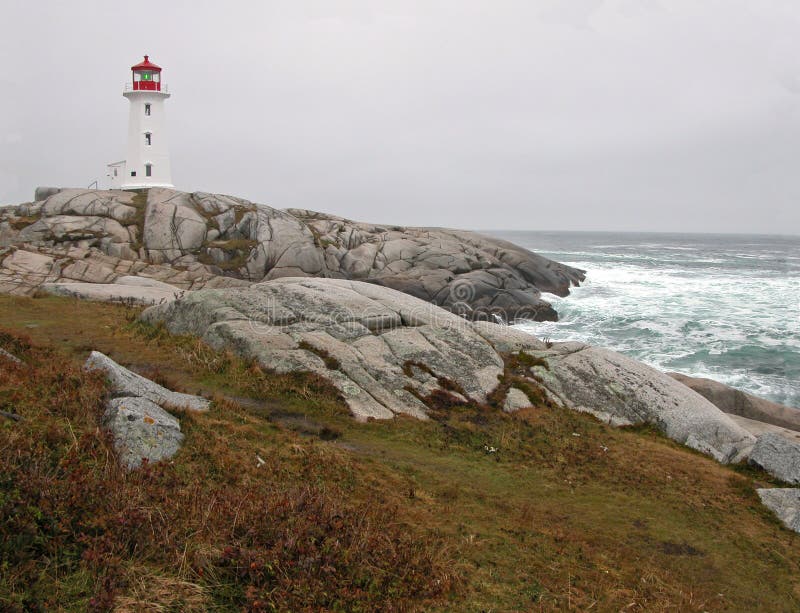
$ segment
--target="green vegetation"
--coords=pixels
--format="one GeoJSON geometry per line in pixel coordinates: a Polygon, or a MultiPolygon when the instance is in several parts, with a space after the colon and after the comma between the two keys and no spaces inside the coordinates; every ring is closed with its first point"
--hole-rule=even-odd
{"type": "Polygon", "coordinates": [[[15,218],[9,220],[9,224],[13,229],[17,230],[21,230],[31,225],[41,218],[38,216],[23,216],[15,218]]]}
{"type": "Polygon", "coordinates": [[[338,370],[341,365],[338,359],[330,355],[330,354],[327,350],[317,347],[306,341],[301,341],[297,344],[299,348],[312,352],[322,359],[326,367],[330,370],[338,370]]]}
{"type": "Polygon", "coordinates": [[[203,250],[198,254],[197,259],[203,264],[216,266],[223,271],[228,271],[237,270],[245,266],[250,257],[253,249],[258,246],[258,241],[246,239],[232,239],[225,241],[213,241],[203,245],[203,250]],[[217,248],[224,251],[227,259],[221,262],[216,261],[207,251],[208,248],[217,248]]]}
{"type": "MultiPolygon", "coordinates": [[[[227,352],[215,353],[198,341],[137,322],[135,308],[50,297],[36,299],[0,296],[0,346],[26,361],[25,367],[0,363],[0,410],[24,417],[19,421],[0,417],[0,610],[236,610],[459,611],[602,610],[793,611],[800,607],[800,553],[796,534],[786,531],[758,501],[753,487],[770,479],[752,468],[727,468],[667,440],[650,428],[612,429],[588,416],[542,405],[510,415],[468,402],[434,410],[428,422],[407,418],[359,424],[350,418],[336,391],[321,377],[305,374],[277,375],[227,352]],[[111,443],[100,428],[105,382],[80,368],[92,348],[176,390],[212,395],[216,403],[208,414],[179,414],[186,441],[173,461],[128,474],[117,468],[111,443]]],[[[528,356],[507,356],[506,380],[530,366],[528,356]]]]}

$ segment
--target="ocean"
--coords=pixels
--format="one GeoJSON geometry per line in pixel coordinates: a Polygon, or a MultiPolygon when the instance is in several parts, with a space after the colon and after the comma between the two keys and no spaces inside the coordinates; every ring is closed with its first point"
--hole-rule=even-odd
{"type": "Polygon", "coordinates": [[[773,401],[800,408],[800,236],[670,234],[662,233],[619,233],[492,231],[487,233],[513,242],[549,258],[587,271],[587,280],[564,298],[543,294],[560,314],[559,322],[522,322],[516,326],[540,337],[556,341],[575,340],[608,347],[660,369],[713,379],[773,401]]]}

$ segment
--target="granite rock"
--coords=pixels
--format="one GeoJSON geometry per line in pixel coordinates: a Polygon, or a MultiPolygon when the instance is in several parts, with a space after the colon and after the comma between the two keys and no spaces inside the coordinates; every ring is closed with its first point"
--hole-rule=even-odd
{"type": "Polygon", "coordinates": [[[112,397],[138,397],[146,399],[163,407],[181,408],[197,411],[207,411],[211,402],[201,397],[171,391],[121,366],[102,353],[93,350],[84,366],[86,370],[104,372],[110,382],[112,397]]]}
{"type": "Polygon", "coordinates": [[[749,462],[762,468],[772,475],[788,483],[795,484],[800,483],[800,443],[789,439],[776,433],[766,433],[758,437],[749,457],[749,462]]]}
{"type": "Polygon", "coordinates": [[[121,397],[109,400],[104,416],[104,425],[111,431],[114,438],[114,446],[121,464],[128,469],[140,468],[144,459],[151,463],[171,458],[177,453],[184,438],[178,420],[152,401],[139,397],[121,397]]]}
{"type": "Polygon", "coordinates": [[[18,358],[4,349],[0,348],[0,360],[6,360],[18,365],[22,364],[22,361],[18,358]]]}
{"type": "MultiPolygon", "coordinates": [[[[365,282],[334,279],[281,278],[242,289],[197,291],[178,301],[149,308],[141,316],[147,323],[163,323],[172,333],[197,335],[216,349],[228,348],[277,372],[306,371],[324,376],[336,387],[356,419],[389,418],[402,413],[425,419],[430,407],[431,394],[458,393],[458,398],[485,404],[498,386],[509,350],[526,352],[548,366],[532,366],[525,384],[543,389],[554,402],[575,410],[588,411],[615,425],[649,423],[661,429],[667,436],[726,463],[746,457],[756,439],[708,401],[666,375],[622,355],[576,343],[556,344],[549,348],[539,340],[506,326],[484,321],[472,322],[415,297],[365,282]]],[[[497,402],[496,408],[512,411],[530,404],[520,390],[513,389],[497,402]]]]}
{"type": "Polygon", "coordinates": [[[796,532],[800,532],[800,489],[794,488],[763,488],[756,490],[763,504],[775,513],[775,514],[787,528],[796,532]]]}
{"type": "Polygon", "coordinates": [[[508,413],[513,413],[523,408],[530,407],[532,404],[526,394],[522,391],[515,388],[509,389],[503,406],[503,410],[508,413]]]}
{"type": "Polygon", "coordinates": [[[800,409],[790,407],[766,400],[710,379],[686,376],[678,373],[667,373],[672,377],[689,387],[706,398],[716,406],[727,413],[792,430],[800,431],[800,409]]]}
{"type": "MultiPolygon", "coordinates": [[[[230,196],[156,188],[141,192],[43,188],[37,191],[37,201],[0,209],[0,292],[31,295],[43,283],[79,282],[112,285],[121,276],[145,276],[188,290],[210,287],[231,287],[285,277],[318,277],[356,279],[396,289],[474,320],[557,319],[557,314],[541,295],[542,291],[564,295],[584,278],[583,272],[551,261],[505,241],[459,230],[390,226],[362,223],[306,210],[281,210],[230,196]]],[[[97,290],[93,296],[114,295],[106,288],[97,290]]]]}
{"type": "Polygon", "coordinates": [[[132,303],[146,305],[152,305],[170,301],[180,298],[185,292],[179,288],[156,280],[143,277],[123,276],[115,279],[114,283],[95,283],[73,282],[46,283],[40,286],[41,290],[56,295],[99,301],[132,303]]]}
{"type": "Polygon", "coordinates": [[[610,350],[577,343],[556,343],[549,349],[531,353],[546,362],[546,366],[534,366],[532,370],[553,399],[573,409],[592,413],[602,420],[617,425],[652,424],[670,438],[708,455],[724,463],[738,461],[746,457],[755,442],[754,437],[706,399],[668,376],[646,365],[610,350]]]}
{"type": "MultiPolygon", "coordinates": [[[[482,404],[497,385],[504,368],[504,359],[489,339],[504,347],[524,345],[518,331],[496,324],[469,321],[429,303],[391,289],[363,282],[335,279],[281,278],[242,289],[197,291],[174,303],[150,307],[141,317],[150,323],[163,322],[171,332],[196,334],[216,349],[230,348],[241,355],[257,359],[263,366],[277,372],[310,371],[326,377],[337,389],[357,419],[389,418],[402,413],[425,419],[428,409],[425,399],[436,390],[451,393],[453,385],[461,396],[482,404]],[[444,379],[452,384],[442,387],[444,379]]],[[[539,341],[528,335],[527,349],[539,347],[539,341]]]]}

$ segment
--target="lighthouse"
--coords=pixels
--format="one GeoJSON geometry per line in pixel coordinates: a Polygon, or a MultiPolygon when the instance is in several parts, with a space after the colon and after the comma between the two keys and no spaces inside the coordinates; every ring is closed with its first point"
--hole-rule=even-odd
{"type": "Polygon", "coordinates": [[[109,181],[111,189],[138,189],[154,187],[172,187],[164,105],[165,100],[171,96],[162,80],[162,68],[150,61],[146,54],[143,61],[131,67],[132,75],[131,82],[124,86],[123,96],[130,101],[128,131],[127,156],[125,160],[107,165],[109,181]]]}

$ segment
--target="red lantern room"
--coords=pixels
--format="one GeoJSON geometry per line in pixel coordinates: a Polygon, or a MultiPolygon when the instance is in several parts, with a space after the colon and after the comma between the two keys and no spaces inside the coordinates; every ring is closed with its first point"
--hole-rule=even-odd
{"type": "Polygon", "coordinates": [[[133,86],[133,91],[142,90],[161,91],[161,74],[162,68],[154,64],[149,61],[149,55],[144,55],[144,61],[131,67],[132,72],[133,86]]]}

